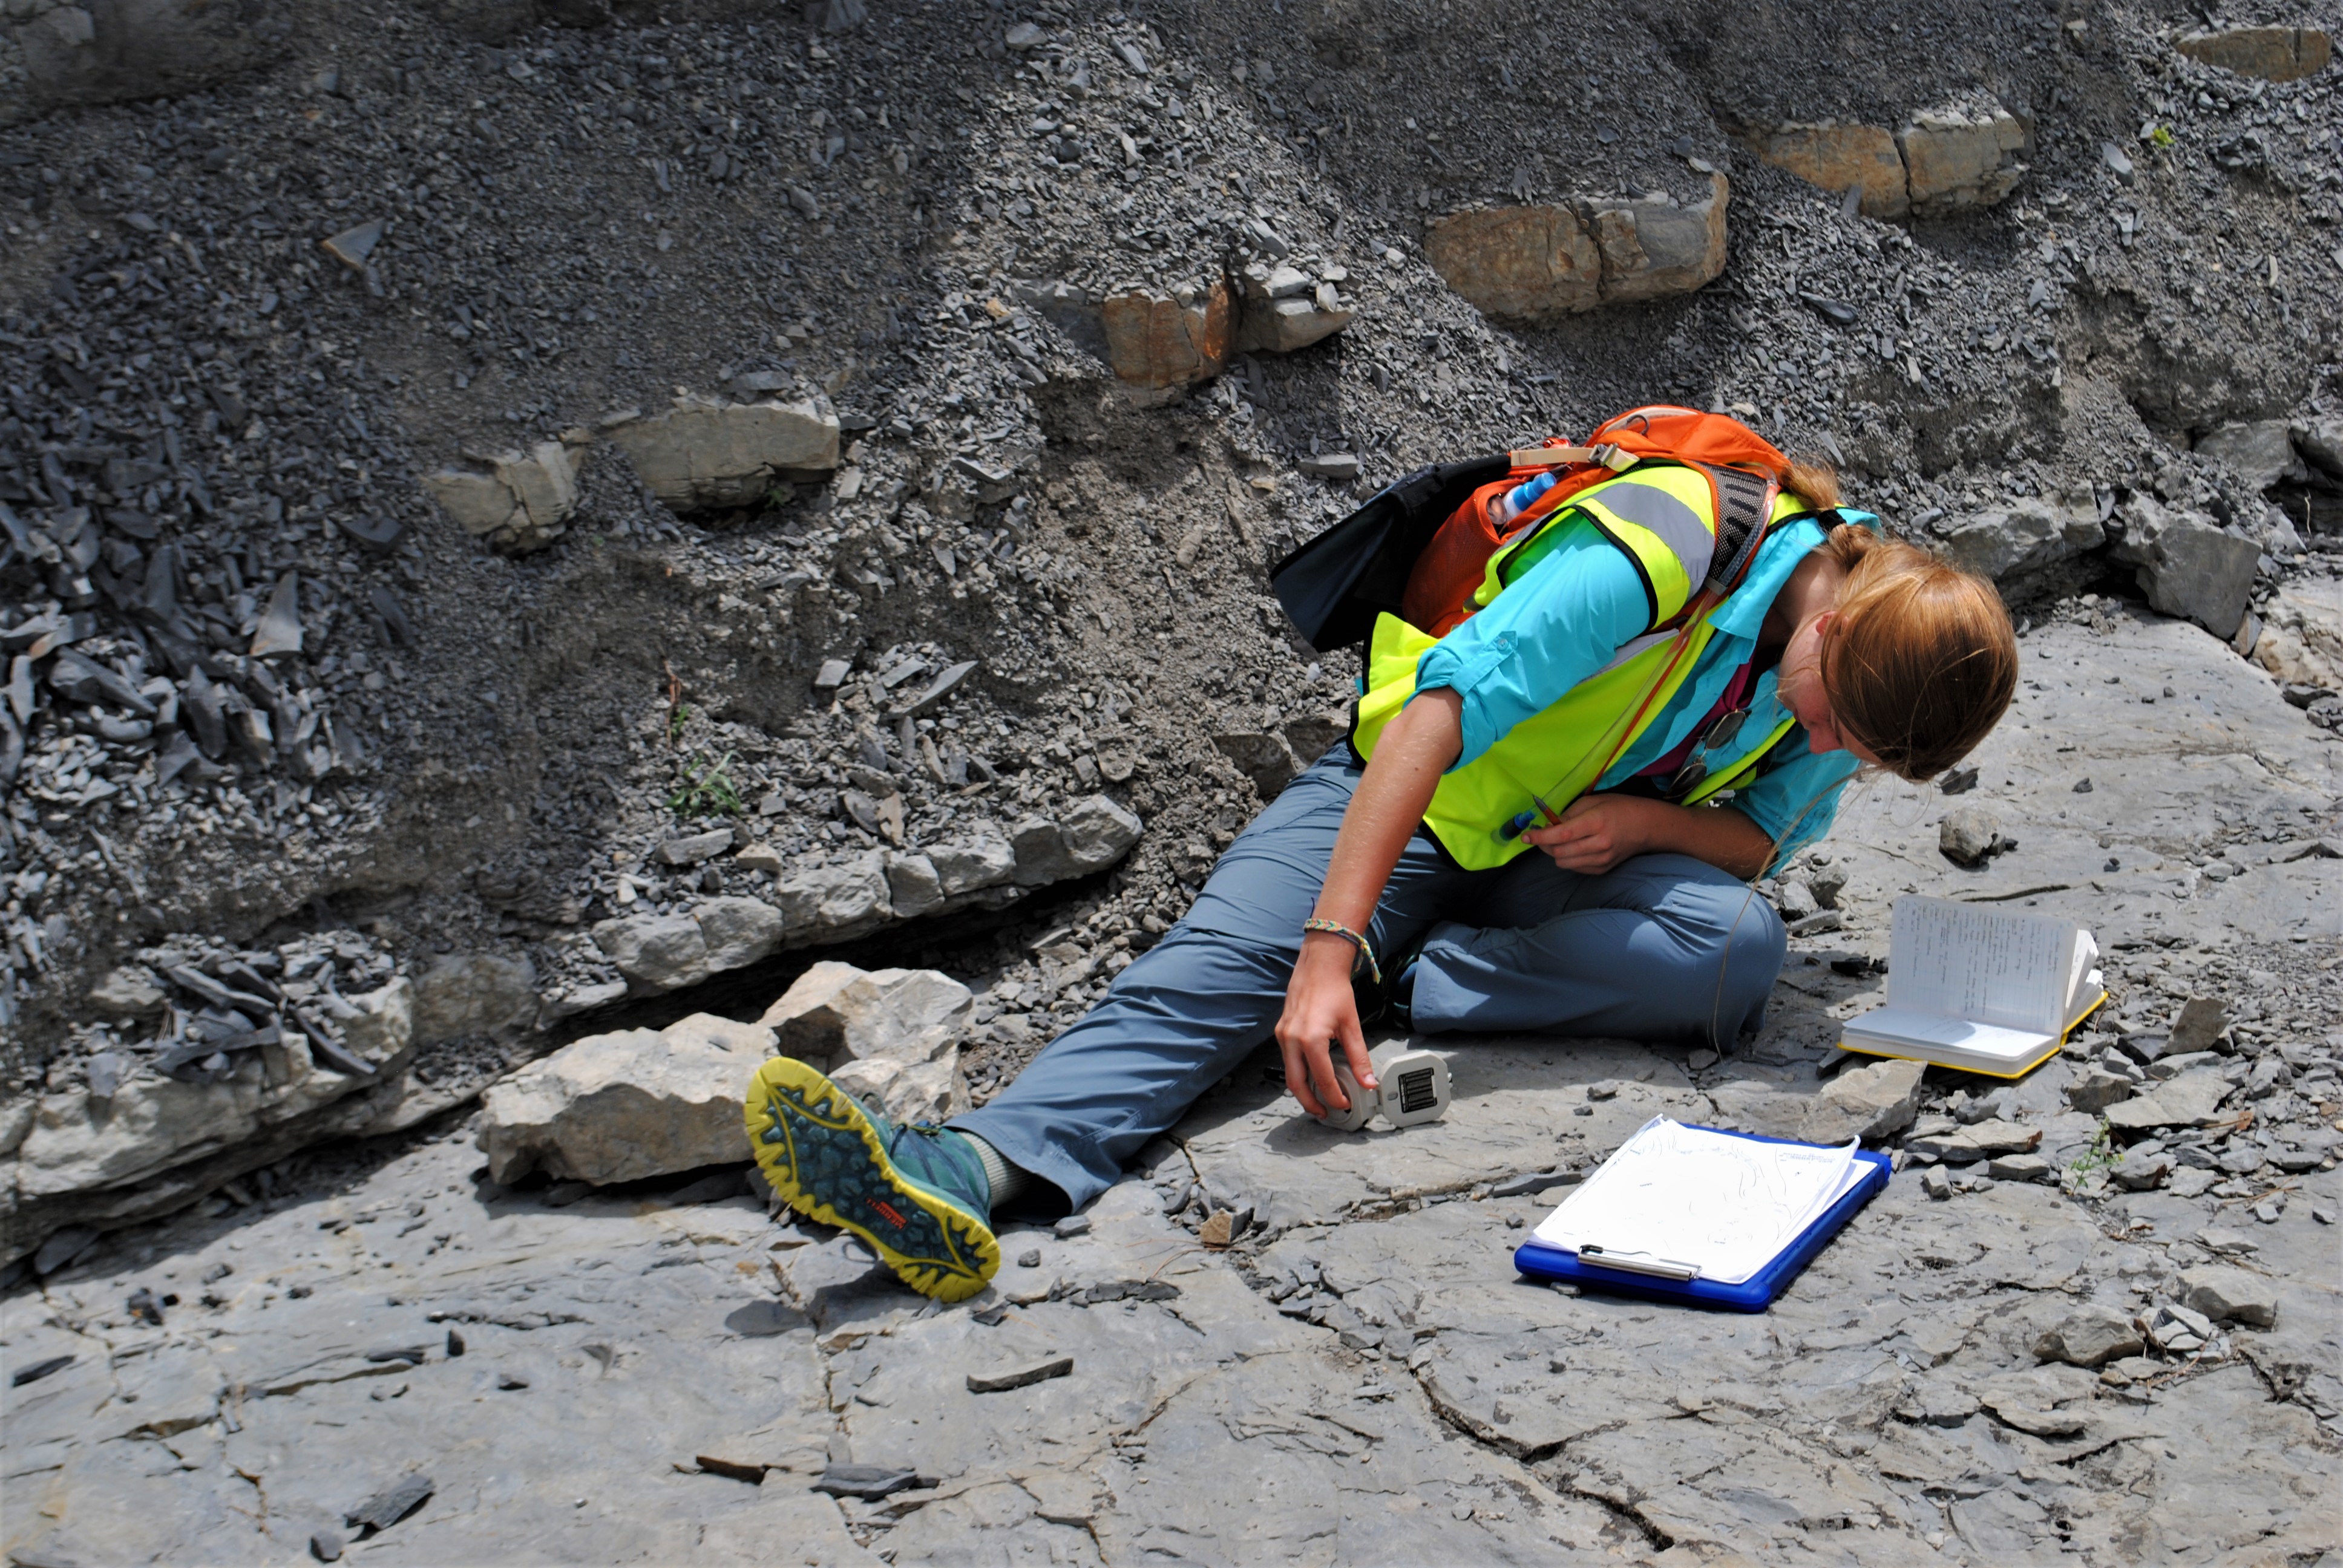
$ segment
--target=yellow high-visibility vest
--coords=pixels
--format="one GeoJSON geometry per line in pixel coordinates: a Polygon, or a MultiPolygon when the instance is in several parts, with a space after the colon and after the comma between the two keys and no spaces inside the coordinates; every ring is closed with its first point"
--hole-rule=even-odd
{"type": "MultiPolygon", "coordinates": [[[[1550,530],[1579,519],[1588,520],[1633,563],[1645,589],[1650,613],[1645,634],[1623,647],[1611,663],[1514,728],[1473,761],[1444,775],[1425,814],[1424,822],[1460,866],[1479,870],[1504,864],[1531,845],[1505,829],[1542,799],[1557,812],[1580,795],[1663,714],[1694,670],[1712,631],[1706,612],[1688,626],[1667,627],[1694,599],[1709,573],[1719,526],[1709,478],[1695,467],[1651,462],[1582,492],[1539,528],[1494,554],[1473,602],[1485,608],[1521,574],[1512,569],[1550,530]]],[[[1362,759],[1370,757],[1383,729],[1414,694],[1418,663],[1438,639],[1389,613],[1379,616],[1369,644],[1364,694],[1358,704],[1352,739],[1362,759]]],[[[1764,755],[1795,722],[1786,719],[1769,733],[1740,734],[1733,760],[1713,768],[1678,803],[1694,804],[1746,780],[1764,755]]],[[[1806,511],[1805,503],[1785,493],[1776,498],[1770,522],[1806,511]]]]}

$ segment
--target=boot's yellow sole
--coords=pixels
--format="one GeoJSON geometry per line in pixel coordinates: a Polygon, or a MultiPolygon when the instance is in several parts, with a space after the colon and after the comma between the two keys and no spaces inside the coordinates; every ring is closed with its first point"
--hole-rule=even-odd
{"type": "Polygon", "coordinates": [[[794,1059],[776,1056],[759,1066],[746,1099],[745,1120],[757,1162],[774,1190],[798,1214],[854,1233],[914,1291],[946,1302],[960,1301],[982,1290],[1000,1266],[1000,1243],[987,1221],[942,1192],[911,1178],[890,1157],[876,1124],[856,1101],[815,1068],[794,1059]]]}

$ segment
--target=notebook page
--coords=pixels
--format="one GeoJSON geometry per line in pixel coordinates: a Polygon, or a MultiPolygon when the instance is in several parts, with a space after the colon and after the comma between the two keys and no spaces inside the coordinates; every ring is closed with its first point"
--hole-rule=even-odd
{"type": "Polygon", "coordinates": [[[2067,998],[2073,938],[2079,934],[2073,923],[2055,917],[1983,908],[1956,900],[1908,895],[1896,901],[1893,920],[1887,1000],[1895,1008],[2022,1030],[2056,1033],[2062,1024],[2067,998]]]}
{"type": "Polygon", "coordinates": [[[1912,1010],[1891,1004],[1856,1016],[1846,1022],[1845,1034],[1907,1044],[1916,1048],[1959,1049],[2014,1060],[2021,1060],[2039,1050],[2055,1031],[2019,1030],[1912,1010]]]}
{"type": "Polygon", "coordinates": [[[2078,931],[2076,936],[2074,952],[2063,1009],[2064,1012],[2070,1013],[2080,998],[2085,994],[2086,987],[2093,983],[2093,965],[2100,955],[2097,941],[2088,931],[2078,931]]]}
{"type": "Polygon", "coordinates": [[[1745,1283],[1781,1253],[1860,1177],[1853,1143],[1838,1148],[1757,1142],[1681,1125],[1663,1116],[1648,1122],[1544,1221],[1534,1234],[1543,1243],[1575,1252],[1587,1243],[1699,1266],[1701,1278],[1725,1283],[1745,1283]]]}

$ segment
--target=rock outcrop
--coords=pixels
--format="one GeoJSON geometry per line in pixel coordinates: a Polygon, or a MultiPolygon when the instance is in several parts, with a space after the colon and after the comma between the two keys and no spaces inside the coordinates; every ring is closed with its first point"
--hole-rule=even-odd
{"type": "Polygon", "coordinates": [[[1098,312],[1111,367],[1121,382],[1141,390],[1168,390],[1200,383],[1222,373],[1233,348],[1236,311],[1234,293],[1225,280],[1215,280],[1201,286],[1184,286],[1169,294],[1134,287],[1110,294],[1101,302],[1098,312]]]}
{"type": "Polygon", "coordinates": [[[1993,580],[2011,601],[2069,590],[2091,570],[2082,558],[2105,542],[2106,535],[2092,498],[2087,493],[2021,498],[2010,503],[1949,520],[1941,530],[1943,552],[1953,564],[1993,580]]]}
{"type": "Polygon", "coordinates": [[[2312,75],[2325,69],[2332,58],[2331,36],[2321,28],[2281,25],[2260,25],[2196,31],[2181,36],[2173,45],[2180,54],[2232,73],[2280,83],[2312,75]]]}
{"type": "Polygon", "coordinates": [[[602,1186],[751,1158],[742,1126],[745,1092],[758,1064],[773,1053],[774,1035],[767,1029],[700,1012],[660,1030],[637,1030],[582,1038],[490,1087],[484,1095],[478,1140],[494,1181],[509,1184],[534,1171],[602,1186]]]}
{"type": "Polygon", "coordinates": [[[789,401],[759,394],[748,402],[696,395],[677,396],[669,409],[650,415],[615,416],[602,424],[608,438],[628,455],[639,479],[661,503],[679,512],[739,507],[762,500],[777,481],[793,475],[826,473],[838,467],[840,448],[840,420],[826,397],[817,394],[789,401]]]}
{"type": "Polygon", "coordinates": [[[2207,517],[2166,507],[2144,496],[2136,499],[2122,511],[2123,533],[2109,548],[2112,559],[2137,566],[2137,578],[2152,608],[2164,614],[2188,618],[2225,640],[2235,636],[2247,612],[2261,549],[2256,542],[2226,532],[2207,517]]]}
{"type": "Polygon", "coordinates": [[[1666,194],[1634,199],[1589,198],[1561,204],[1473,209],[1448,215],[1429,225],[1424,240],[1426,257],[1451,287],[1487,316],[1532,322],[1557,319],[1606,304],[1642,300],[1699,288],[1724,270],[1729,185],[1723,175],[1711,175],[1709,194],[1695,203],[1681,204],[1666,194]]]}
{"type": "Polygon", "coordinates": [[[1858,209],[1865,216],[1885,219],[1943,214],[1966,207],[1996,205],[2007,196],[2023,176],[2030,138],[2026,126],[1996,100],[1985,97],[1915,113],[1899,130],[1857,124],[1790,124],[1755,132],[1745,139],[1753,154],[1826,191],[1858,191],[1858,209]]]}
{"type": "Polygon", "coordinates": [[[422,477],[421,486],[461,528],[495,548],[517,554],[544,548],[564,534],[578,500],[578,478],[585,449],[583,434],[573,432],[573,438],[538,442],[528,451],[467,455],[470,466],[440,470],[422,477]]]}

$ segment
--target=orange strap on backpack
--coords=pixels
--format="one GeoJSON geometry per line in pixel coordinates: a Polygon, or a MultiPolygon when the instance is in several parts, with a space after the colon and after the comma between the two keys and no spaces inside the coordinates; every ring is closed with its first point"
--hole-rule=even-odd
{"type": "Polygon", "coordinates": [[[1403,618],[1428,633],[1443,637],[1480,608],[1473,602],[1494,553],[1527,534],[1579,493],[1645,460],[1664,460],[1702,470],[1708,478],[1719,529],[1718,557],[1709,580],[1727,592],[1745,568],[1772,509],[1773,496],[1788,477],[1789,460],[1769,442],[1731,417],[1667,405],[1631,410],[1599,426],[1582,447],[1554,439],[1540,447],[1512,450],[1508,477],[1476,489],[1435,531],[1413,567],[1402,601],[1403,618]],[[1534,474],[1559,468],[1556,484],[1501,528],[1491,518],[1492,504],[1534,474]]]}

